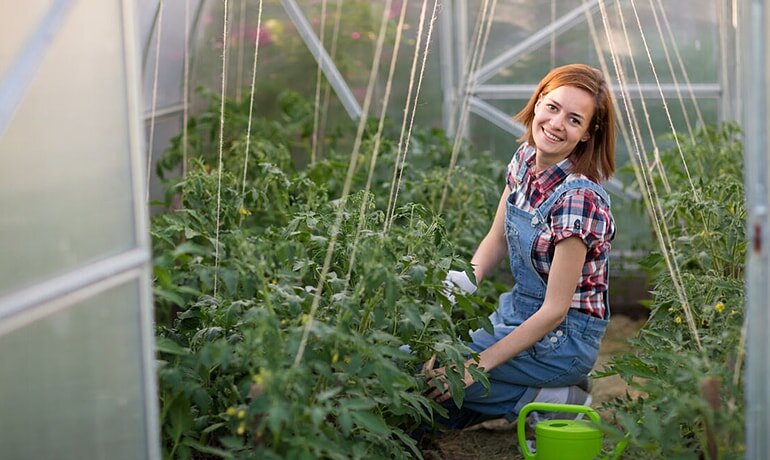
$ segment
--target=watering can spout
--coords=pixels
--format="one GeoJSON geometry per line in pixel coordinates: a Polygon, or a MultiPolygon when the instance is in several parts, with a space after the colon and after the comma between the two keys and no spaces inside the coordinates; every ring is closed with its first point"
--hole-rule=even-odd
{"type": "Polygon", "coordinates": [[[608,456],[601,456],[603,444],[603,433],[598,427],[601,423],[601,418],[595,410],[587,406],[577,405],[545,403],[534,402],[525,405],[519,414],[517,428],[520,448],[525,460],[593,460],[598,458],[607,459],[618,459],[627,446],[625,441],[619,442],[608,456]],[[531,411],[584,414],[591,420],[548,420],[538,423],[535,429],[536,433],[536,451],[532,452],[528,447],[525,437],[525,424],[527,416],[531,411]]]}

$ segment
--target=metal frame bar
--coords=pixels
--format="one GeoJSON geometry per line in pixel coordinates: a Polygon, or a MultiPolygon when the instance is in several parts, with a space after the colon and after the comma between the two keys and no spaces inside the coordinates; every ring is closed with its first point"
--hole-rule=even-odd
{"type": "Polygon", "coordinates": [[[770,267],[770,252],[768,236],[770,229],[770,200],[768,188],[768,167],[767,154],[770,143],[768,139],[768,111],[769,95],[767,87],[768,63],[768,18],[770,14],[770,6],[763,0],[742,0],[741,5],[740,23],[738,28],[741,32],[741,73],[743,109],[742,119],[745,154],[744,178],[748,212],[747,233],[749,244],[747,251],[746,294],[747,351],[746,355],[745,392],[746,413],[745,418],[747,459],[770,459],[770,442],[767,435],[770,431],[770,421],[768,414],[770,407],[770,354],[766,353],[767,345],[767,331],[770,326],[770,310],[766,302],[770,295],[770,267]]]}
{"type": "Polygon", "coordinates": [[[481,84],[488,80],[515,61],[518,57],[542,46],[554,38],[566,32],[576,25],[585,21],[585,17],[586,11],[592,14],[599,4],[598,0],[593,0],[577,7],[567,14],[543,28],[529,37],[518,45],[503,53],[479,69],[469,80],[475,85],[481,84]]]}
{"type": "Polygon", "coordinates": [[[68,295],[116,275],[145,266],[150,260],[149,251],[144,248],[136,248],[112,257],[107,258],[79,268],[59,276],[11,293],[0,298],[0,324],[13,317],[27,312],[37,306],[68,295]]]}
{"type": "Polygon", "coordinates": [[[524,126],[514,121],[511,116],[501,110],[482,100],[472,96],[469,100],[470,104],[469,107],[470,111],[492,123],[496,126],[513,135],[518,137],[524,134],[526,130],[524,126]]]}
{"type": "MultiPolygon", "coordinates": [[[[120,0],[123,18],[123,53],[126,81],[127,121],[130,163],[131,191],[133,199],[135,240],[138,248],[134,250],[141,263],[137,277],[139,285],[139,326],[143,400],[145,437],[147,443],[146,453],[149,460],[161,460],[160,416],[157,383],[154,319],[154,303],[152,293],[151,241],[149,231],[149,209],[145,201],[146,167],[145,142],[144,138],[145,126],[141,116],[143,101],[140,89],[142,84],[143,67],[138,54],[139,39],[136,35],[136,14],[133,0],[120,0]]],[[[115,275],[112,280],[117,280],[121,275],[115,275]]]]}
{"type": "Polygon", "coordinates": [[[4,134],[25,94],[28,87],[34,79],[33,77],[37,70],[58,30],[74,6],[77,0],[55,0],[36,27],[34,33],[24,44],[0,80],[0,138],[4,134]]]}
{"type": "Polygon", "coordinates": [[[281,0],[282,5],[311,53],[319,64],[330,85],[334,90],[351,119],[356,120],[360,118],[362,110],[349,87],[313,30],[300,8],[297,4],[295,0],[281,0]]]}
{"type": "MultiPolygon", "coordinates": [[[[488,100],[501,99],[529,99],[536,89],[537,85],[531,84],[501,84],[499,85],[479,85],[471,89],[473,95],[479,98],[488,100]]],[[[659,99],[661,95],[657,85],[655,84],[633,84],[628,86],[631,98],[639,98],[640,94],[645,98],[650,99],[659,99]]],[[[699,97],[712,97],[717,98],[722,95],[722,89],[719,84],[707,83],[695,83],[690,86],[694,94],[699,97]]],[[[661,89],[665,97],[675,97],[678,91],[686,91],[689,89],[685,85],[667,84],[661,84],[661,89]]],[[[614,88],[614,92],[617,96],[621,93],[620,88],[614,88]]]]}
{"type": "Polygon", "coordinates": [[[439,52],[441,72],[442,104],[442,119],[443,125],[448,137],[454,136],[455,123],[454,116],[457,110],[457,99],[455,79],[455,63],[452,51],[452,46],[454,23],[452,15],[454,0],[444,0],[440,14],[438,23],[439,27],[439,52]]]}

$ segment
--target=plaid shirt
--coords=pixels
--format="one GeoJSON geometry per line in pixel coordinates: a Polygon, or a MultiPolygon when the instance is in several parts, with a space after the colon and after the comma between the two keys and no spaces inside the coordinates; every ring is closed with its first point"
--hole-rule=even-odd
{"type": "MultiPolygon", "coordinates": [[[[587,247],[587,255],[577,287],[572,299],[571,307],[600,318],[604,317],[605,309],[604,300],[608,287],[608,260],[611,243],[615,233],[615,225],[608,204],[591,190],[580,188],[568,192],[554,204],[548,217],[548,229],[543,231],[537,236],[533,249],[532,258],[535,269],[547,282],[556,244],[571,236],[579,236],[587,247]]],[[[535,161],[535,150],[525,142],[517,150],[508,166],[506,181],[514,196],[514,204],[521,209],[531,213],[549,197],[562,182],[586,177],[572,172],[574,166],[570,157],[539,173],[532,172],[535,161]]]]}

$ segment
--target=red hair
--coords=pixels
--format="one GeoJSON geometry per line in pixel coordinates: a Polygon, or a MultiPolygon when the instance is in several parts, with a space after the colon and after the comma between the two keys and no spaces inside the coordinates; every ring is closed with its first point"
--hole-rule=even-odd
{"type": "Polygon", "coordinates": [[[540,98],[556,88],[563,86],[575,87],[586,91],[594,97],[595,103],[594,114],[588,127],[589,139],[583,142],[579,142],[570,156],[575,164],[575,171],[597,181],[605,180],[612,176],[615,170],[615,113],[608,84],[599,70],[583,64],[571,64],[552,69],[541,81],[527,104],[513,119],[526,126],[526,131],[519,141],[527,141],[530,145],[535,146],[532,130],[535,107],[540,98]]]}

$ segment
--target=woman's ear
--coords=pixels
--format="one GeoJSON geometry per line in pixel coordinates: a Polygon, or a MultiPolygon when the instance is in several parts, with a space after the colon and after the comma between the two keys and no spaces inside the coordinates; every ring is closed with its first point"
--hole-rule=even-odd
{"type": "Polygon", "coordinates": [[[590,139],[591,136],[589,132],[587,130],[586,132],[581,139],[581,142],[584,142],[590,139]]]}

